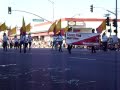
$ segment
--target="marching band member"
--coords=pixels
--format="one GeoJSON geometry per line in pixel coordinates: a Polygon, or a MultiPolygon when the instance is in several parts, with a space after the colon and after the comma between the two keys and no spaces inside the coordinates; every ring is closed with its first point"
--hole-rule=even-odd
{"type": "Polygon", "coordinates": [[[26,33],[24,33],[20,35],[20,52],[21,54],[21,49],[23,45],[24,54],[25,53],[26,53],[27,44],[26,41],[27,41],[26,38],[26,33]]]}
{"type": "Polygon", "coordinates": [[[7,51],[7,46],[8,42],[7,44],[8,38],[6,34],[5,32],[3,35],[3,50],[6,51],[7,51]]]}
{"type": "Polygon", "coordinates": [[[28,38],[29,50],[31,50],[32,38],[30,32],[28,35],[28,38]]]}
{"type": "Polygon", "coordinates": [[[14,46],[16,50],[18,47],[18,41],[19,43],[17,36],[15,34],[14,41],[14,46]]]}

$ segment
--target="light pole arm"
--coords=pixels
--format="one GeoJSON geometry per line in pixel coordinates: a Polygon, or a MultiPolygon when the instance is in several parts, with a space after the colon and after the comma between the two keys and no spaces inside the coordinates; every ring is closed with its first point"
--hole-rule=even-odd
{"type": "Polygon", "coordinates": [[[115,15],[117,14],[109,10],[105,10],[107,11],[115,15]]]}
{"type": "Polygon", "coordinates": [[[54,2],[50,0],[47,1],[52,2],[50,3],[54,4],[54,2]]]}
{"type": "Polygon", "coordinates": [[[38,15],[27,11],[19,10],[11,10],[14,11],[23,12],[31,14],[40,18],[52,23],[52,22],[38,15]]]}
{"type": "Polygon", "coordinates": [[[80,13],[73,15],[72,18],[76,16],[77,15],[81,16],[80,15],[80,13]]]}
{"type": "Polygon", "coordinates": [[[115,15],[117,14],[109,10],[102,7],[93,7],[96,8],[100,8],[109,12],[115,15]]]}

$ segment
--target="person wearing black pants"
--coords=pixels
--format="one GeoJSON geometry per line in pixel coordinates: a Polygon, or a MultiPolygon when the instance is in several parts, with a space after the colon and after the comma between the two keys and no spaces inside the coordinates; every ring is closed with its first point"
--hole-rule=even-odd
{"type": "Polygon", "coordinates": [[[28,43],[26,41],[24,44],[24,53],[26,53],[26,49],[28,45],[28,43]]]}
{"type": "Polygon", "coordinates": [[[95,46],[93,44],[92,46],[91,50],[92,48],[92,53],[96,53],[95,46]]]}
{"type": "Polygon", "coordinates": [[[107,38],[106,33],[103,33],[102,37],[102,41],[103,49],[106,53],[107,50],[107,48],[108,36],[107,38]]]}
{"type": "Polygon", "coordinates": [[[8,42],[7,41],[9,40],[5,32],[3,35],[3,50],[6,51],[7,51],[8,42]]]}
{"type": "Polygon", "coordinates": [[[62,52],[62,43],[64,42],[60,41],[59,42],[59,46],[60,44],[59,48],[59,52],[62,52]]]}
{"type": "Polygon", "coordinates": [[[20,41],[20,54],[21,52],[22,44],[24,49],[24,42],[22,41],[20,41]]]}
{"type": "Polygon", "coordinates": [[[61,34],[60,32],[57,38],[57,39],[59,46],[59,52],[64,52],[62,50],[63,38],[61,34]]]}
{"type": "Polygon", "coordinates": [[[72,44],[69,44],[67,48],[69,53],[70,54],[71,54],[72,44]]]}
{"type": "Polygon", "coordinates": [[[26,34],[24,33],[20,35],[20,54],[21,52],[22,44],[23,46],[24,53],[26,53],[27,44],[26,41],[26,34]]]}
{"type": "Polygon", "coordinates": [[[29,32],[28,38],[29,50],[31,50],[32,38],[30,33],[29,32]]]}

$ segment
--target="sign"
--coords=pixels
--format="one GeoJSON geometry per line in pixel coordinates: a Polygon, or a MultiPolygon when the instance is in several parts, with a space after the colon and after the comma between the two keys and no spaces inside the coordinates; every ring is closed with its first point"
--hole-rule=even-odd
{"type": "Polygon", "coordinates": [[[44,22],[44,19],[32,19],[34,23],[35,22],[44,22]]]}
{"type": "Polygon", "coordinates": [[[75,21],[70,21],[69,20],[68,25],[75,25],[76,24],[75,21]]]}
{"type": "Polygon", "coordinates": [[[99,34],[97,33],[87,33],[73,32],[67,32],[66,35],[66,42],[67,44],[80,45],[94,45],[92,44],[96,45],[99,45],[99,34]]]}

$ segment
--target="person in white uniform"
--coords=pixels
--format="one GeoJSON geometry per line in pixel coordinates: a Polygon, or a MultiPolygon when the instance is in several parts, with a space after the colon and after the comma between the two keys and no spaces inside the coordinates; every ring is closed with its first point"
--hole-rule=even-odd
{"type": "Polygon", "coordinates": [[[5,32],[3,35],[3,50],[6,51],[7,51],[7,46],[8,42],[7,44],[8,38],[6,34],[5,32]]]}
{"type": "Polygon", "coordinates": [[[28,38],[29,50],[31,50],[32,38],[30,32],[28,35],[28,38]]]}
{"type": "Polygon", "coordinates": [[[57,40],[59,44],[59,52],[62,52],[62,48],[63,38],[60,32],[57,39],[57,40]]]}
{"type": "Polygon", "coordinates": [[[15,34],[14,41],[14,46],[16,50],[18,47],[18,41],[19,43],[17,36],[15,34]]]}
{"type": "MultiPolygon", "coordinates": [[[[72,47],[73,47],[72,43],[70,43],[67,45],[67,49],[69,53],[70,55],[71,53],[72,47]]],[[[69,29],[68,27],[68,32],[72,32],[72,27],[70,27],[69,29]]]]}
{"type": "Polygon", "coordinates": [[[53,50],[54,46],[56,50],[56,45],[57,41],[55,40],[57,40],[57,36],[55,34],[53,37],[52,46],[52,50],[53,50]]]}
{"type": "Polygon", "coordinates": [[[26,53],[27,43],[26,44],[27,40],[26,41],[27,37],[26,39],[26,33],[24,33],[20,35],[20,54],[21,52],[22,45],[23,47],[24,53],[26,53]]]}
{"type": "Polygon", "coordinates": [[[102,40],[103,50],[106,51],[107,51],[107,47],[108,37],[107,37],[105,32],[102,36],[102,40]]]}

